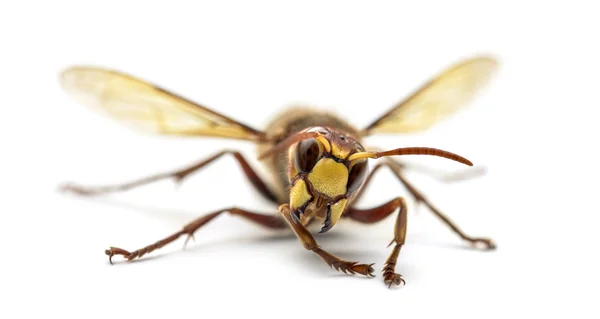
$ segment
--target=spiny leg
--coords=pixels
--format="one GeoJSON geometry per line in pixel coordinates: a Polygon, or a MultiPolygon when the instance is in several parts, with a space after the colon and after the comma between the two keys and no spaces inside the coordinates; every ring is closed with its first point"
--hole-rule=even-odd
{"type": "Polygon", "coordinates": [[[378,222],[384,219],[393,213],[398,207],[399,210],[394,229],[394,238],[388,246],[395,242],[396,244],[393,249],[384,266],[383,271],[384,281],[390,288],[392,284],[400,285],[400,283],[405,284],[405,281],[400,274],[395,272],[395,268],[401,248],[405,241],[407,225],[407,208],[405,199],[398,197],[380,206],[369,209],[359,209],[352,207],[346,212],[347,216],[352,219],[360,222],[369,224],[378,222]]]}
{"type": "Polygon", "coordinates": [[[286,224],[280,216],[274,215],[267,215],[251,212],[233,207],[231,208],[223,209],[206,215],[195,220],[184,226],[182,230],[143,248],[130,252],[120,248],[112,247],[104,252],[109,256],[109,260],[112,265],[112,257],[115,255],[121,255],[129,261],[141,257],[174,241],[183,235],[187,235],[186,244],[189,239],[193,237],[194,232],[224,212],[228,212],[233,215],[238,216],[255,223],[272,229],[281,229],[286,227],[286,224]]]}
{"type": "Polygon", "coordinates": [[[408,190],[418,203],[422,203],[426,206],[458,235],[464,240],[474,245],[483,244],[485,249],[495,249],[496,247],[495,243],[490,239],[486,238],[473,237],[469,236],[465,233],[453,222],[438,209],[419,191],[411,184],[407,180],[402,173],[403,168],[399,163],[390,160],[384,159],[384,162],[378,163],[367,178],[361,191],[357,196],[361,196],[368,183],[375,172],[384,165],[390,168],[390,169],[398,179],[408,190]]]}
{"type": "Polygon", "coordinates": [[[306,228],[300,222],[296,223],[292,218],[290,211],[289,204],[284,204],[279,207],[281,213],[288,224],[292,229],[304,247],[306,249],[314,252],[322,258],[329,266],[334,268],[339,271],[352,274],[357,273],[374,278],[372,264],[359,264],[356,262],[345,261],[331,254],[324,250],[319,246],[314,238],[306,228]]]}
{"type": "Polygon", "coordinates": [[[271,190],[265,184],[240,153],[232,150],[224,150],[200,162],[185,168],[170,172],[156,174],[130,182],[114,185],[95,187],[86,187],[70,184],[64,185],[60,188],[64,191],[70,191],[85,196],[103,194],[127,190],[160,180],[170,178],[174,178],[176,182],[180,182],[189,175],[226,154],[232,154],[239,164],[248,179],[260,192],[264,197],[277,204],[277,199],[271,190]]]}

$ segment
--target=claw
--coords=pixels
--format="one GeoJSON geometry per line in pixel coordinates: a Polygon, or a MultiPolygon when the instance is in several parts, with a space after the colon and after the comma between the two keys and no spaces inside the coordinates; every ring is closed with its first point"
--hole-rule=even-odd
{"type": "Polygon", "coordinates": [[[112,258],[114,255],[111,250],[105,250],[105,254],[109,256],[109,260],[110,264],[113,264],[112,259],[112,258]]]}
{"type": "Polygon", "coordinates": [[[327,205],[327,211],[325,221],[324,221],[322,229],[318,232],[320,233],[324,233],[330,230],[332,227],[333,226],[331,222],[331,207],[329,203],[327,205]]]}
{"type": "Polygon", "coordinates": [[[109,256],[109,262],[113,265],[112,258],[115,255],[123,255],[124,257],[129,259],[129,257],[131,254],[131,253],[123,249],[115,247],[110,247],[110,249],[105,250],[105,254],[109,256]]]}
{"type": "Polygon", "coordinates": [[[372,266],[375,264],[373,263],[371,264],[363,264],[353,265],[349,268],[354,272],[359,273],[366,276],[371,277],[375,277],[374,273],[373,275],[374,269],[372,266]]]}
{"type": "Polygon", "coordinates": [[[477,244],[482,244],[485,246],[484,249],[489,250],[493,250],[497,248],[496,244],[490,239],[484,238],[475,238],[471,240],[471,242],[472,244],[477,247],[477,244]]]}
{"type": "Polygon", "coordinates": [[[384,281],[387,285],[388,283],[388,288],[391,288],[392,284],[394,284],[398,286],[401,284],[404,286],[405,286],[405,281],[400,274],[392,273],[390,273],[386,275],[384,281]]]}
{"type": "Polygon", "coordinates": [[[374,273],[373,275],[374,270],[373,265],[376,263],[373,263],[369,265],[369,276],[371,277],[375,277],[374,273]]]}

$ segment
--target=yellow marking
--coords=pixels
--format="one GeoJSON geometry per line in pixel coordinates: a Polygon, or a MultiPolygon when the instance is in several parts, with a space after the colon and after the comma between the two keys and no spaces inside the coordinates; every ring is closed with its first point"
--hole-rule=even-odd
{"type": "Polygon", "coordinates": [[[358,159],[367,158],[378,158],[375,156],[377,155],[372,152],[361,152],[353,154],[348,158],[349,161],[353,161],[358,159]]]}
{"type": "Polygon", "coordinates": [[[322,145],[327,153],[331,151],[331,146],[328,140],[324,137],[320,135],[314,138],[319,141],[322,145]]]}
{"type": "Polygon", "coordinates": [[[304,180],[299,179],[290,190],[290,201],[292,208],[296,209],[302,206],[311,199],[311,196],[304,181],[304,180]]]}
{"type": "Polygon", "coordinates": [[[308,178],[315,190],[327,196],[332,197],[345,194],[346,192],[346,187],[348,179],[348,171],[345,165],[337,162],[330,158],[323,158],[315,165],[312,171],[308,174],[308,178]]]}
{"type": "Polygon", "coordinates": [[[345,198],[341,199],[331,206],[331,221],[333,225],[339,220],[341,216],[344,211],[347,201],[345,198]]]}
{"type": "Polygon", "coordinates": [[[340,148],[337,144],[333,143],[332,144],[332,148],[331,153],[336,157],[342,159],[346,159],[349,153],[349,150],[346,148],[340,148]]]}

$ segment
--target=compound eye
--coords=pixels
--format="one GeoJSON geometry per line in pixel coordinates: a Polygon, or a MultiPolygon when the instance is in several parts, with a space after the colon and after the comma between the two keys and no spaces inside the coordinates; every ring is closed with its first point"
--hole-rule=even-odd
{"type": "Polygon", "coordinates": [[[310,172],[315,165],[318,161],[320,157],[321,151],[320,147],[319,142],[314,139],[308,139],[302,141],[298,143],[295,150],[294,159],[295,164],[296,168],[299,173],[305,173],[310,172]]]}
{"type": "Polygon", "coordinates": [[[354,164],[351,169],[349,173],[347,188],[348,193],[352,194],[360,187],[366,178],[368,170],[368,163],[366,159],[362,161],[354,164]]]}

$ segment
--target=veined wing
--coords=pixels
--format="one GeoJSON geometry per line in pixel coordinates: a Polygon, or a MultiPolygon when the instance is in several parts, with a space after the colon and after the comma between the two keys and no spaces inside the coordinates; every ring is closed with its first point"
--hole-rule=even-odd
{"type": "Polygon", "coordinates": [[[265,134],[239,122],[152,84],[117,71],[97,67],[75,66],[64,71],[61,75],[60,82],[63,88],[78,101],[87,106],[94,107],[121,123],[142,131],[168,135],[221,137],[255,141],[262,141],[266,139],[265,134]]]}
{"type": "Polygon", "coordinates": [[[365,136],[380,133],[403,133],[423,131],[454,114],[467,105],[488,82],[497,68],[498,63],[491,57],[477,57],[458,63],[447,69],[417,90],[407,98],[394,106],[386,113],[365,128],[361,134],[365,136]]]}

